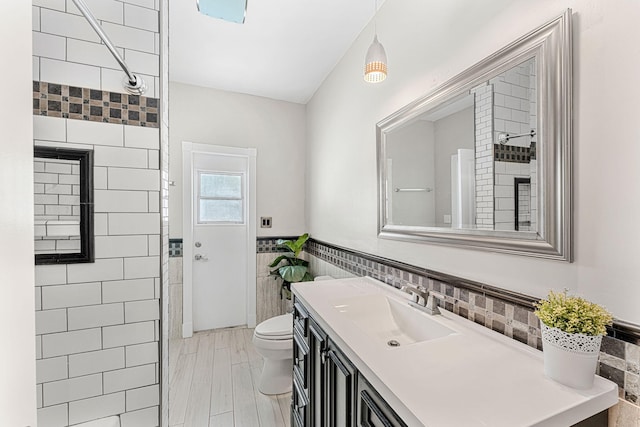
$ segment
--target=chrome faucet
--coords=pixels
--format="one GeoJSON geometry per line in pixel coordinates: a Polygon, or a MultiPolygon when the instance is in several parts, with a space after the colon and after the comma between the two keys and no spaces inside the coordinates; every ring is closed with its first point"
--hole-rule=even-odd
{"type": "Polygon", "coordinates": [[[437,315],[441,314],[437,304],[436,298],[443,300],[445,300],[445,296],[442,294],[435,291],[430,291],[425,287],[421,285],[411,285],[407,284],[407,285],[402,286],[401,290],[412,295],[412,301],[408,302],[412,306],[431,315],[437,315]]]}
{"type": "Polygon", "coordinates": [[[426,299],[428,296],[429,292],[427,288],[421,285],[414,285],[406,284],[401,287],[401,291],[408,293],[412,296],[412,302],[422,306],[426,306],[426,299]]]}

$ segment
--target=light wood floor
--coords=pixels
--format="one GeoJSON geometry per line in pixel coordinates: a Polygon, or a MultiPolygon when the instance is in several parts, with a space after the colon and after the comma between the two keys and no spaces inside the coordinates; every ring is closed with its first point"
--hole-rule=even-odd
{"type": "Polygon", "coordinates": [[[260,355],[256,353],[251,340],[254,329],[240,328],[230,328],[212,331],[198,332],[191,338],[170,341],[169,350],[169,374],[170,378],[169,399],[169,426],[174,427],[290,427],[290,403],[291,393],[274,396],[267,396],[260,393],[257,386],[263,363],[260,355]]]}

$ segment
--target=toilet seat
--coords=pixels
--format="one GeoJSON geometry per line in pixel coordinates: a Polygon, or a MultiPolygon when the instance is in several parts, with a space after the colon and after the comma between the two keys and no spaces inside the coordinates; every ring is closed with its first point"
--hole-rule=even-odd
{"type": "Polygon", "coordinates": [[[266,320],[257,325],[254,332],[255,336],[264,340],[287,340],[292,339],[293,333],[293,317],[291,313],[278,316],[266,320]]]}

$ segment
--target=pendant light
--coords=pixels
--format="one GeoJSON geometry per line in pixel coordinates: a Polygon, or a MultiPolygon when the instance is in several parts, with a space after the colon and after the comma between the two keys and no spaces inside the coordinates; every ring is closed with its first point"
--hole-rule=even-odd
{"type": "Polygon", "coordinates": [[[387,78],[387,57],[384,48],[377,38],[377,20],[376,16],[377,12],[377,0],[375,0],[374,7],[375,5],[374,18],[374,39],[367,52],[365,60],[364,75],[364,81],[371,83],[376,83],[381,82],[387,78]]]}

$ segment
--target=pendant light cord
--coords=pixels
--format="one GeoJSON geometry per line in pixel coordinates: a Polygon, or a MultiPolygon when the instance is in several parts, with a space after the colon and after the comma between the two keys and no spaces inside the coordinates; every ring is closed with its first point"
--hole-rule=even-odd
{"type": "Polygon", "coordinates": [[[377,8],[378,10],[377,4],[377,0],[374,0],[374,33],[376,37],[377,35],[377,8]]]}

